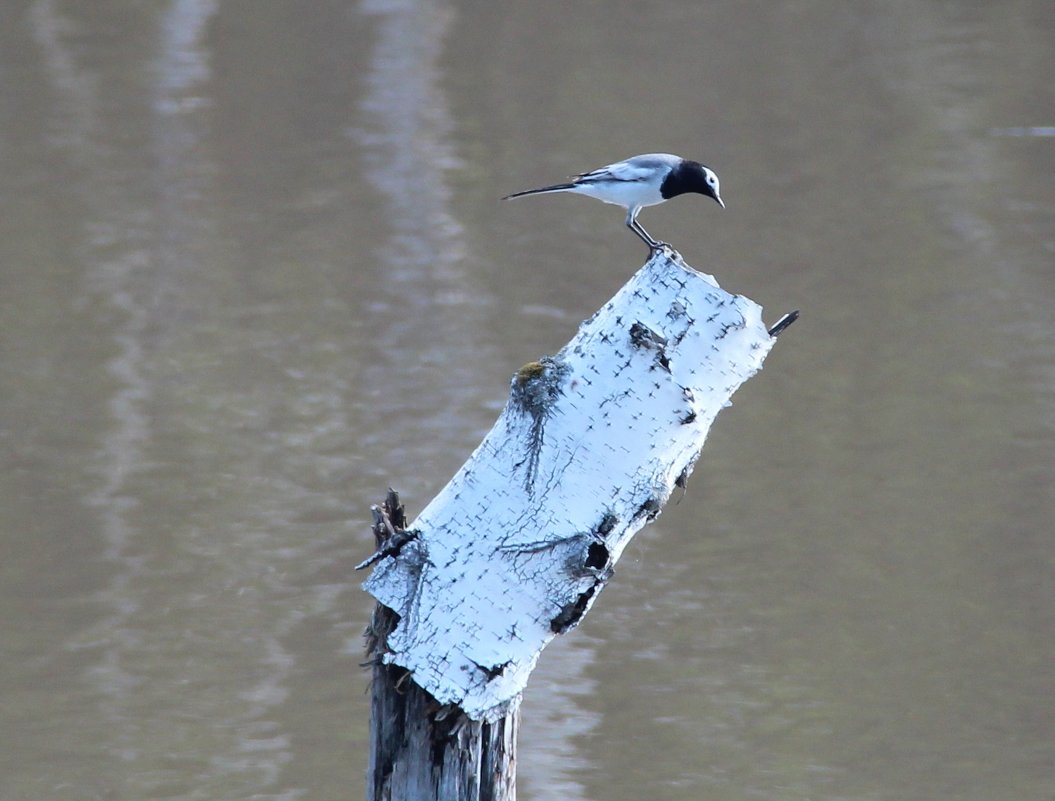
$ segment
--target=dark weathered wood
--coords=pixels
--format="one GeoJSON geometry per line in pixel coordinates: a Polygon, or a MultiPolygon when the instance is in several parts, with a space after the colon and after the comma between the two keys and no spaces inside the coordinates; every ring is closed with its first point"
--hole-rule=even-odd
{"type": "MultiPolygon", "coordinates": [[[[505,716],[493,722],[471,721],[455,705],[442,705],[412,680],[407,670],[380,660],[386,648],[386,640],[399,618],[390,608],[378,603],[366,633],[367,651],[372,670],[371,701],[372,716],[368,773],[368,801],[511,801],[515,800],[516,748],[520,704],[513,704],[505,716]]],[[[398,541],[405,532],[405,517],[396,492],[390,490],[383,506],[374,508],[374,531],[378,553],[384,551],[392,540],[398,541]]]]}
{"type": "Polygon", "coordinates": [[[775,338],[779,336],[782,332],[797,320],[800,314],[799,310],[795,310],[786,314],[777,321],[768,331],[769,336],[775,338]]]}

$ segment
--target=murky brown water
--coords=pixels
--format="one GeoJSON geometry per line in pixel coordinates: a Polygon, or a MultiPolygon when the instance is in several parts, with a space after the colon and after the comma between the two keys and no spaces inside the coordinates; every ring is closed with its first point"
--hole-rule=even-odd
{"type": "Polygon", "coordinates": [[[615,580],[581,628],[546,651],[525,700],[519,785],[523,799],[1049,799],[1055,796],[1055,154],[1055,9],[1048,0],[1007,3],[590,3],[162,1],[10,0],[0,6],[0,527],[0,799],[342,799],[362,797],[368,712],[359,636],[371,604],[351,567],[369,553],[368,509],[391,483],[419,511],[490,427],[517,366],[558,348],[645,258],[616,208],[564,196],[501,204],[500,195],[639,152],[667,150],[702,159],[721,173],[728,211],[693,197],[644,212],[645,225],[723,283],[780,312],[801,307],[803,315],[717,423],[686,497],[630,546],[615,580]]]}

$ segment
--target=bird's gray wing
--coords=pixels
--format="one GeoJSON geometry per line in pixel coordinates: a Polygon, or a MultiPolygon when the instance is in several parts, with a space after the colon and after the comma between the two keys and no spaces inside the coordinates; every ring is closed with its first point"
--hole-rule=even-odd
{"type": "Polygon", "coordinates": [[[591,183],[601,180],[609,180],[633,182],[648,179],[654,176],[657,170],[668,169],[678,161],[678,157],[667,154],[648,154],[638,156],[577,176],[575,183],[591,183]]]}

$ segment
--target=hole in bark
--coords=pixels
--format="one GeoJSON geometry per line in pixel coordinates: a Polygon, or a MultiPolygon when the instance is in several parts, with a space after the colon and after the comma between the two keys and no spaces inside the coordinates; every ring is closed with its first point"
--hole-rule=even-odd
{"type": "Polygon", "coordinates": [[[594,542],[589,547],[585,565],[598,570],[602,570],[608,563],[610,554],[606,546],[602,543],[594,542]]]}

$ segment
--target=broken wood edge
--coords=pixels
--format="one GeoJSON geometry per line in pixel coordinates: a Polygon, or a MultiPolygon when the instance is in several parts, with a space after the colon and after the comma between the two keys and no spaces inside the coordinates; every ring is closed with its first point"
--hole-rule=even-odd
{"type": "Polygon", "coordinates": [[[773,338],[777,337],[800,317],[800,311],[796,309],[782,316],[773,326],[768,329],[769,336],[773,338]]]}

